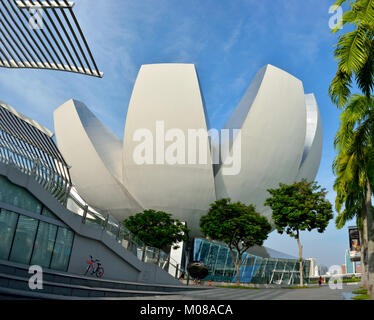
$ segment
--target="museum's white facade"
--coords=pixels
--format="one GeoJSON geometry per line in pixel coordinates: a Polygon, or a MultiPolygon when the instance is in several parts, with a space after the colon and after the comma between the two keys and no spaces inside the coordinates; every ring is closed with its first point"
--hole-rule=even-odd
{"type": "Polygon", "coordinates": [[[322,128],[317,103],[313,94],[305,95],[302,82],[286,72],[270,65],[262,67],[223,129],[240,132],[229,140],[230,154],[222,156],[218,164],[213,157],[225,141],[221,139],[210,139],[203,134],[195,148],[207,146],[208,161],[188,162],[191,149],[190,141],[185,142],[182,154],[186,160],[173,163],[166,160],[164,150],[174,151],[168,155],[180,157],[180,147],[175,144],[182,137],[188,137],[191,132],[209,132],[208,120],[196,70],[193,64],[157,64],[142,66],[137,77],[128,109],[123,142],[107,129],[82,102],[70,100],[55,110],[54,116],[57,141],[60,150],[69,165],[72,179],[80,195],[92,206],[112,214],[120,220],[146,209],[162,210],[187,223],[192,236],[199,236],[199,218],[209,210],[209,204],[224,197],[229,197],[234,201],[255,204],[259,212],[270,218],[270,211],[262,205],[268,195],[266,190],[277,186],[279,182],[290,183],[301,179],[314,180],[318,170],[322,151],[322,128]],[[235,150],[239,150],[240,166],[236,174],[225,174],[227,159],[235,150]],[[147,144],[150,161],[138,162],[135,156],[142,144],[144,148],[147,144]]]}

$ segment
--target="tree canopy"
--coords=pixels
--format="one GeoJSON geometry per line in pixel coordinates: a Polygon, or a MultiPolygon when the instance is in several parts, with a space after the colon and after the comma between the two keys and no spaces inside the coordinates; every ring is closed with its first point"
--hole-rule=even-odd
{"type": "Polygon", "coordinates": [[[240,202],[232,203],[230,199],[222,199],[214,202],[210,207],[208,214],[204,216],[200,219],[200,228],[202,233],[213,240],[217,240],[227,244],[231,252],[233,263],[235,264],[237,273],[237,282],[239,282],[239,269],[243,253],[251,247],[257,245],[262,245],[264,240],[266,240],[271,229],[271,226],[266,218],[257,213],[253,205],[246,205],[240,202]]]}
{"type": "Polygon", "coordinates": [[[327,192],[314,182],[308,182],[304,179],[300,182],[296,182],[290,185],[280,183],[278,189],[267,189],[271,196],[265,201],[265,205],[269,206],[273,212],[272,216],[277,230],[281,235],[285,232],[290,236],[296,239],[299,247],[299,261],[300,285],[303,286],[303,270],[302,247],[300,239],[300,231],[317,229],[320,233],[324,232],[333,216],[332,205],[325,197],[327,192]]]}
{"type": "Polygon", "coordinates": [[[161,211],[157,211],[150,209],[130,217],[123,222],[126,227],[141,240],[147,245],[160,249],[166,248],[176,244],[176,243],[187,240],[189,230],[183,223],[176,219],[172,219],[171,214],[161,211]]]}
{"type": "Polygon", "coordinates": [[[265,205],[269,206],[273,212],[272,216],[277,230],[280,234],[286,233],[292,237],[296,237],[299,231],[317,229],[320,233],[324,232],[329,222],[333,217],[332,205],[325,197],[327,193],[324,189],[320,189],[316,182],[308,182],[305,180],[289,185],[280,183],[278,189],[269,189],[268,191],[272,196],[266,200],[265,205]]]}
{"type": "Polygon", "coordinates": [[[255,210],[255,208],[252,204],[247,206],[240,202],[231,203],[231,199],[222,199],[211,204],[208,214],[201,218],[200,223],[201,231],[207,236],[212,239],[221,241],[236,248],[242,247],[247,248],[257,245],[262,245],[263,241],[267,239],[267,235],[270,231],[271,227],[266,218],[261,216],[255,210]]]}

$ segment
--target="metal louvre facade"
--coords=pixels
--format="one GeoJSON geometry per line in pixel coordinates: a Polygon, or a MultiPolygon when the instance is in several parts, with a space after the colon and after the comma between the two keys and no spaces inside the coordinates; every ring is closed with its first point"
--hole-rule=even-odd
{"type": "Polygon", "coordinates": [[[67,165],[57,148],[52,138],[54,136],[49,131],[38,124],[34,121],[20,114],[11,107],[0,101],[0,161],[6,164],[12,164],[26,174],[34,176],[37,181],[48,191],[62,203],[65,203],[69,194],[72,185],[67,165]]]}
{"type": "MultiPolygon", "coordinates": [[[[260,257],[246,252],[243,254],[242,263],[240,270],[240,282],[244,283],[259,284],[266,284],[289,285],[299,283],[300,279],[299,267],[299,263],[297,259],[290,259],[270,257],[260,257]]],[[[234,266],[229,248],[222,244],[202,239],[195,239],[193,255],[193,260],[202,262],[209,267],[209,275],[203,280],[208,280],[228,282],[236,282],[236,271],[234,266]]],[[[303,259],[304,282],[309,275],[310,261],[303,259]]]]}
{"type": "Polygon", "coordinates": [[[0,67],[11,68],[27,68],[57,70],[82,74],[101,78],[104,75],[99,70],[73,10],[74,3],[66,1],[26,1],[2,0],[0,3],[0,67]]]}

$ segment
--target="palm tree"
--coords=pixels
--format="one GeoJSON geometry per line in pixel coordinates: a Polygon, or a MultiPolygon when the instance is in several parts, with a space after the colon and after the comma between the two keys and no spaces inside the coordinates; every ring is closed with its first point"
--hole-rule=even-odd
{"type": "Polygon", "coordinates": [[[337,218],[336,223],[338,228],[343,226],[345,222],[355,217],[362,227],[361,237],[363,240],[363,263],[368,266],[368,290],[373,300],[374,298],[374,234],[373,211],[371,199],[373,193],[374,171],[374,97],[370,97],[358,95],[354,95],[348,102],[340,117],[341,123],[335,139],[335,147],[338,153],[333,165],[333,169],[336,177],[334,188],[337,193],[336,204],[336,208],[339,214],[337,218]],[[367,255],[365,255],[365,248],[367,245],[367,255]],[[343,204],[345,208],[343,212],[341,212],[343,204]]]}
{"type": "Polygon", "coordinates": [[[356,218],[358,228],[359,228],[361,248],[361,252],[362,286],[368,290],[367,257],[367,217],[365,203],[364,182],[361,175],[362,167],[357,158],[348,151],[346,154],[340,153],[336,158],[333,165],[335,174],[337,177],[334,185],[334,189],[337,193],[335,204],[336,209],[339,214],[336,218],[336,225],[338,229],[343,228],[346,223],[351,220],[356,218]],[[343,204],[345,209],[341,212],[343,204]]]}
{"type": "MultiPolygon", "coordinates": [[[[329,94],[332,101],[338,108],[342,108],[347,102],[351,94],[352,78],[355,77],[356,82],[362,93],[369,98],[374,87],[374,0],[358,0],[354,1],[344,0],[336,0],[334,6],[338,7],[346,2],[350,2],[350,10],[346,11],[338,24],[343,25],[350,24],[354,26],[354,30],[340,36],[334,52],[334,55],[338,62],[338,68],[335,76],[329,88],[329,94]]],[[[339,30],[337,26],[333,31],[333,34],[339,30]]]]}

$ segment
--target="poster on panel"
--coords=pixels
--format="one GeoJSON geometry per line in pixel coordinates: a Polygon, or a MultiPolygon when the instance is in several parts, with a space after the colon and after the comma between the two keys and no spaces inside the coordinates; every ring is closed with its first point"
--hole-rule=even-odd
{"type": "Polygon", "coordinates": [[[350,260],[353,261],[360,261],[361,257],[360,239],[358,227],[349,227],[349,232],[350,252],[350,260]]]}

